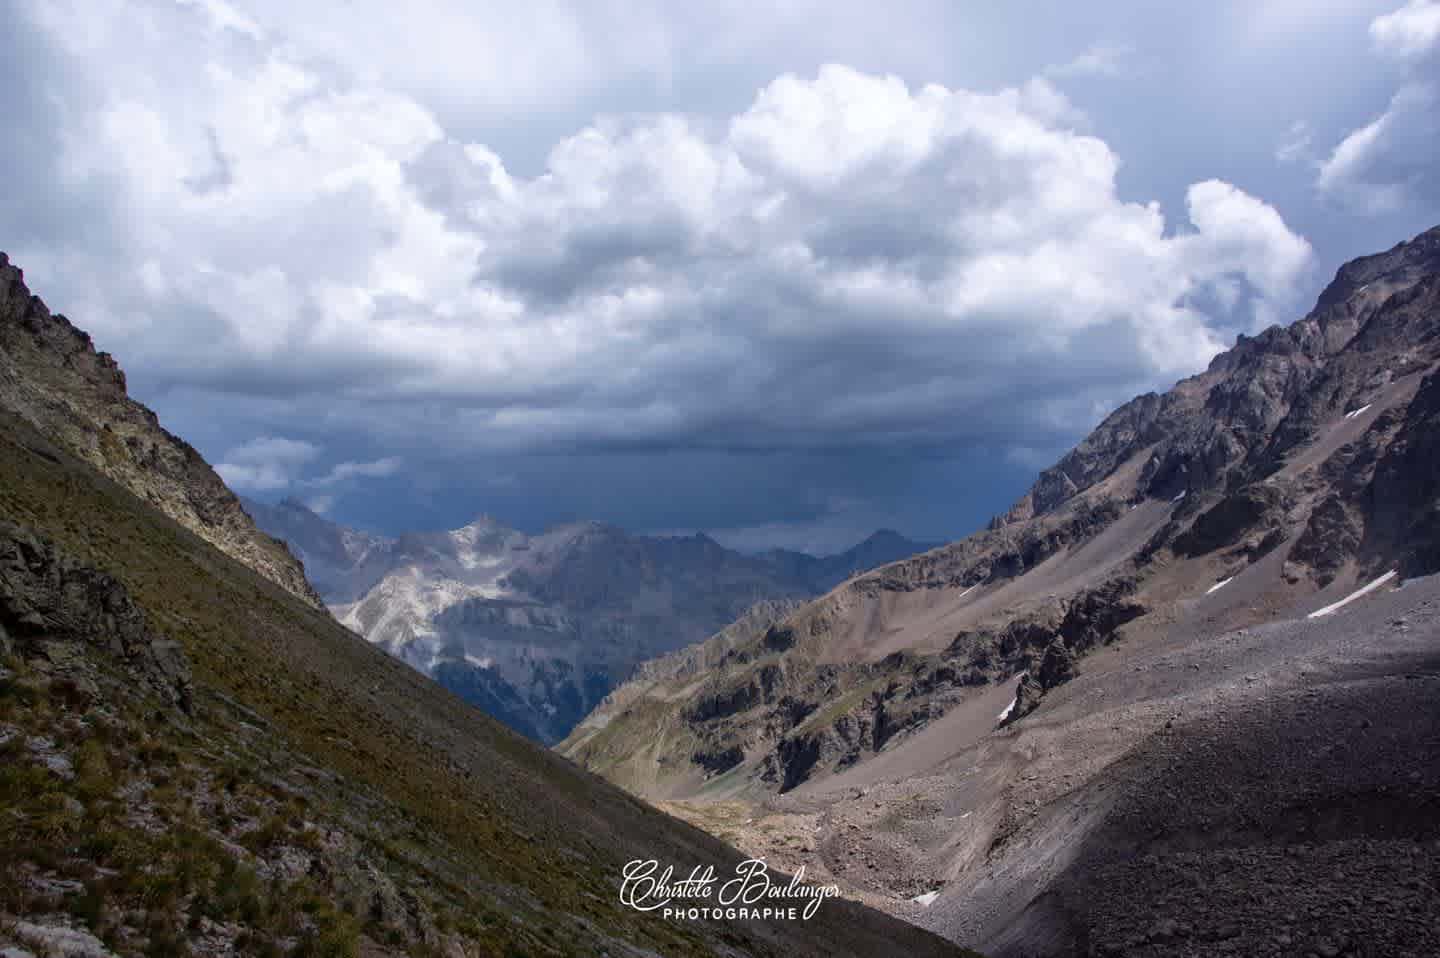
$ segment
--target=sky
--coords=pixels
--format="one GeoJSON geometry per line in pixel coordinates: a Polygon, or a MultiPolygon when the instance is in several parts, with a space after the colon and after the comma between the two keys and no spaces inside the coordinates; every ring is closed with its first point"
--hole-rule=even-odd
{"type": "Polygon", "coordinates": [[[354,0],[299,5],[278,0],[0,0],[1,243],[33,289],[120,359],[134,394],[205,455],[237,491],[260,499],[299,498],[338,521],[386,532],[459,526],[481,512],[526,530],[594,518],[646,533],[706,532],[732,547],[837,551],[882,526],[925,540],[959,537],[983,525],[1121,401],[1199,371],[1238,335],[1301,317],[1342,261],[1389,247],[1440,222],[1440,0],[1221,0],[1206,4],[800,0],[692,4],[607,0],[354,0]]]}

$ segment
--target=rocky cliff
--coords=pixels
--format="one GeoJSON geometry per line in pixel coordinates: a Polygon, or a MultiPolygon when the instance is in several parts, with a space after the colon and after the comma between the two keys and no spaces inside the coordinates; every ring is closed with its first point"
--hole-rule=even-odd
{"type": "Polygon", "coordinates": [[[305,577],[302,567],[281,542],[259,531],[232,492],[192,446],[166,431],[150,409],[128,397],[124,374],[110,353],[97,351],[89,335],[71,325],[64,316],[54,314],[25,285],[22,272],[0,252],[0,407],[20,417],[195,534],[318,608],[323,604],[305,577]]]}

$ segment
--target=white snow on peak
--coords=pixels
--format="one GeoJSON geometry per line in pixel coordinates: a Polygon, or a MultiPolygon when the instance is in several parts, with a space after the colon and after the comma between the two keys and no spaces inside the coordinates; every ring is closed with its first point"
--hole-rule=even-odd
{"type": "Polygon", "coordinates": [[[413,564],[390,573],[360,601],[348,607],[341,622],[373,641],[393,641],[406,631],[414,640],[437,635],[431,619],[435,614],[468,598],[498,599],[510,597],[513,593],[499,584],[500,575],[482,575],[470,583],[446,576],[436,576],[413,564]],[[375,608],[378,604],[384,613],[366,629],[362,621],[362,610],[375,608]]]}
{"type": "Polygon", "coordinates": [[[1234,577],[1233,576],[1224,579],[1217,582],[1208,589],[1206,593],[1207,595],[1215,592],[1223,587],[1232,581],[1234,577]]]}
{"type": "Polygon", "coordinates": [[[912,900],[913,902],[923,906],[928,906],[934,902],[938,897],[940,891],[936,890],[914,897],[912,900]]]}
{"type": "Polygon", "coordinates": [[[1346,413],[1344,418],[1347,420],[1355,419],[1372,407],[1373,403],[1368,403],[1363,406],[1350,412],[1346,413]]]}
{"type": "Polygon", "coordinates": [[[1003,721],[1010,715],[1018,703],[1018,694],[998,715],[997,720],[1003,721]]]}
{"type": "Polygon", "coordinates": [[[1391,570],[1359,589],[1340,600],[1308,614],[1307,618],[1313,619],[1330,614],[1342,608],[1357,599],[1375,590],[1396,576],[1396,570],[1391,570]]]}
{"type": "Polygon", "coordinates": [[[466,570],[472,571],[478,569],[498,569],[503,567],[507,570],[514,566],[513,557],[507,554],[489,555],[482,555],[470,550],[457,555],[457,559],[466,570]]]}
{"type": "Polygon", "coordinates": [[[393,540],[357,530],[345,528],[341,530],[341,544],[346,555],[357,565],[363,562],[376,548],[386,548],[393,545],[393,540]]]}

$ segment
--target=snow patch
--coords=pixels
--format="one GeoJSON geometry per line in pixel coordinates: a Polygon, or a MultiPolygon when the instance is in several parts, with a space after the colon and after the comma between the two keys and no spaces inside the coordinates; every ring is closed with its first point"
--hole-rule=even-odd
{"type": "Polygon", "coordinates": [[[480,669],[489,669],[493,667],[494,661],[491,657],[479,657],[465,653],[464,659],[468,664],[480,669]]]}
{"type": "Polygon", "coordinates": [[[1374,404],[1368,403],[1363,406],[1350,412],[1345,414],[1344,418],[1347,420],[1352,420],[1358,417],[1369,409],[1374,404]]]}
{"type": "Polygon", "coordinates": [[[1220,589],[1232,581],[1234,577],[1229,577],[1217,582],[1208,589],[1206,593],[1208,595],[1213,593],[1220,589]]]}
{"type": "Polygon", "coordinates": [[[963,598],[975,589],[979,584],[973,585],[967,588],[958,596],[957,595],[957,600],[963,598]]]}
{"type": "Polygon", "coordinates": [[[1375,590],[1396,576],[1396,570],[1391,570],[1342,599],[1315,611],[1306,617],[1312,619],[1330,614],[1342,608],[1357,599],[1375,590]]]}
{"type": "Polygon", "coordinates": [[[940,891],[936,890],[914,897],[912,901],[922,906],[928,906],[934,902],[938,897],[940,891]]]}
{"type": "Polygon", "coordinates": [[[1013,711],[1018,703],[1018,694],[1003,711],[998,714],[997,719],[1001,721],[1005,720],[1013,711]]]}
{"type": "Polygon", "coordinates": [[[1185,498],[1188,490],[1183,490],[1171,499],[1172,502],[1178,502],[1185,498]]]}

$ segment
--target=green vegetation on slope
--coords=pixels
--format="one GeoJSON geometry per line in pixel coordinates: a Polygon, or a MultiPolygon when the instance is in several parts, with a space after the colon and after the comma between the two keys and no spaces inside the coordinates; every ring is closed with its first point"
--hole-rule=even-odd
{"type": "Polygon", "coordinates": [[[665,955],[710,954],[726,948],[747,954],[949,954],[954,950],[923,932],[848,903],[828,902],[817,920],[803,924],[679,924],[632,912],[617,901],[619,867],[631,857],[724,867],[739,855],[708,836],[662,815],[492,722],[256,573],[223,555],[68,455],[12,416],[0,415],[0,516],[38,533],[75,560],[113,575],[144,612],[153,631],[180,644],[194,674],[190,714],[157,709],[142,691],[112,679],[98,701],[80,702],[18,657],[7,658],[1,721],[12,730],[6,749],[47,738],[77,770],[73,781],[57,777],[32,761],[3,763],[5,887],[19,889],[0,911],[17,916],[64,909],[124,952],[211,951],[218,934],[248,953],[352,954],[362,944],[420,955],[441,947],[477,954],[621,954],[635,946],[665,955]]]}

